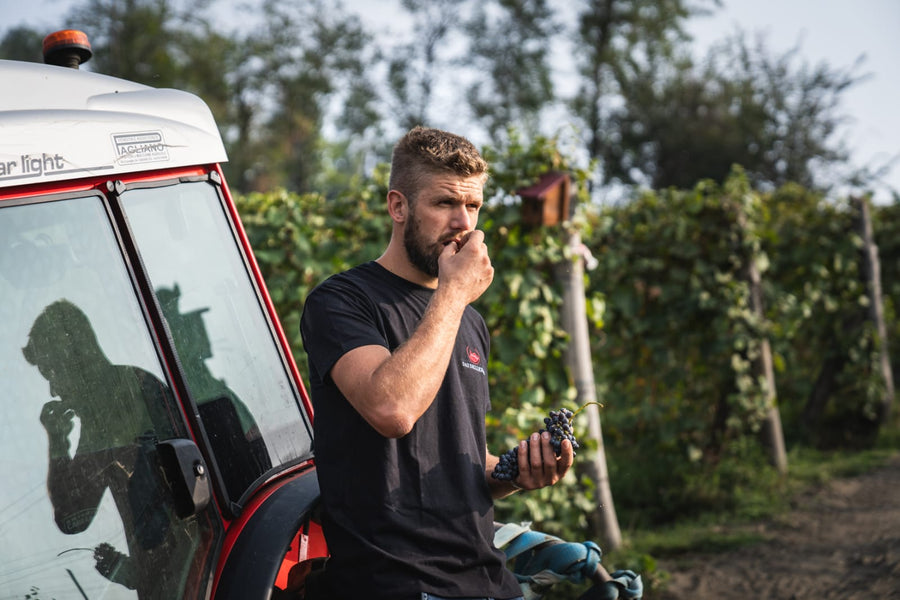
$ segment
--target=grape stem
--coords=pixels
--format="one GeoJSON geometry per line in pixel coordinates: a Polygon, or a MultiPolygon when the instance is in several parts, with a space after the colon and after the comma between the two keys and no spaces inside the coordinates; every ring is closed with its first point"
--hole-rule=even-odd
{"type": "Polygon", "coordinates": [[[576,416],[585,408],[591,405],[596,405],[602,408],[604,405],[601,403],[596,401],[592,401],[584,404],[575,411],[574,411],[572,415],[572,420],[576,416]]]}

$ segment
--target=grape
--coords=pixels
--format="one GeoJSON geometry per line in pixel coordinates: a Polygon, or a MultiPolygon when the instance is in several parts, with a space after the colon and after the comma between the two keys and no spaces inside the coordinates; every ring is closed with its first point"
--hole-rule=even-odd
{"type": "Polygon", "coordinates": [[[517,478],[519,473],[518,464],[518,446],[515,446],[500,456],[499,461],[492,473],[493,478],[503,481],[511,481],[517,478]]]}
{"type": "MultiPolygon", "coordinates": [[[[571,422],[573,412],[565,408],[558,410],[551,410],[548,417],[544,418],[545,429],[541,429],[538,433],[549,432],[551,436],[550,443],[557,457],[561,454],[561,445],[563,440],[567,439],[571,442],[573,449],[578,449],[579,445],[574,435],[574,431],[571,422]]],[[[511,481],[516,479],[519,473],[518,464],[518,452],[519,446],[515,446],[500,456],[499,461],[492,473],[493,478],[503,481],[511,481]]]]}

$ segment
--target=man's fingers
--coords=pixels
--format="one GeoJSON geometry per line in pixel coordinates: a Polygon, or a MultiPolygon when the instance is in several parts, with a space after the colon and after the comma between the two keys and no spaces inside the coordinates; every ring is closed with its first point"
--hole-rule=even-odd
{"type": "Polygon", "coordinates": [[[560,454],[557,458],[550,442],[551,437],[548,431],[540,434],[534,432],[528,440],[521,440],[519,447],[518,456],[519,472],[518,483],[529,489],[535,489],[554,484],[565,475],[574,462],[574,452],[571,442],[567,440],[562,441],[560,454]]]}
{"type": "Polygon", "coordinates": [[[529,445],[529,459],[531,474],[537,483],[542,483],[544,469],[543,458],[543,441],[538,433],[532,433],[529,445]]]}
{"type": "Polygon", "coordinates": [[[467,245],[471,242],[474,248],[478,245],[484,243],[484,232],[481,230],[472,230],[462,237],[459,245],[460,249],[467,245]]]}
{"type": "Polygon", "coordinates": [[[454,240],[445,245],[441,253],[442,256],[452,256],[459,252],[459,246],[454,240]]]}
{"type": "Polygon", "coordinates": [[[550,474],[555,474],[557,459],[550,442],[551,434],[546,431],[541,434],[541,454],[543,470],[550,474]]]}
{"type": "Polygon", "coordinates": [[[519,444],[519,448],[517,454],[517,459],[519,470],[518,480],[523,483],[525,479],[530,477],[530,445],[528,441],[522,440],[519,444]]]}
{"type": "Polygon", "coordinates": [[[561,451],[558,462],[556,463],[557,467],[557,473],[561,479],[562,478],[574,462],[574,450],[570,441],[564,438],[561,445],[561,451]]]}

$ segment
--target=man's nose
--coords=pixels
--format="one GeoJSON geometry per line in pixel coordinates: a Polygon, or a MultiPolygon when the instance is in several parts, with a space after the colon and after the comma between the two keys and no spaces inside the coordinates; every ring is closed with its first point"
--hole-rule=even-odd
{"type": "Polygon", "coordinates": [[[461,205],[454,210],[451,219],[451,227],[456,230],[468,231],[475,228],[475,219],[465,205],[461,205]]]}

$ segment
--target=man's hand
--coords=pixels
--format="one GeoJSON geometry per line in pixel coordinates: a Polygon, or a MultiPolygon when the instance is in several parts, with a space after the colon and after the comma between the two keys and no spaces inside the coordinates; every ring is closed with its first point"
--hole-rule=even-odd
{"type": "Polygon", "coordinates": [[[132,558],[118,551],[111,545],[104,542],[95,547],[94,551],[95,567],[98,572],[111,581],[122,585],[129,589],[135,590],[137,586],[137,575],[132,558]]]}
{"type": "Polygon", "coordinates": [[[449,287],[455,292],[462,295],[466,304],[470,304],[479,298],[489,286],[493,279],[494,271],[488,252],[487,246],[484,242],[484,233],[478,229],[470,232],[458,242],[451,242],[444,249],[439,258],[439,269],[438,288],[449,287]]]}
{"type": "Polygon", "coordinates": [[[72,409],[67,408],[64,402],[56,400],[52,400],[45,403],[40,414],[40,420],[47,432],[50,458],[57,458],[68,456],[70,448],[69,436],[73,430],[75,413],[72,409]]]}
{"type": "Polygon", "coordinates": [[[56,400],[52,400],[45,403],[40,414],[40,420],[42,424],[47,431],[49,436],[54,439],[67,438],[74,428],[74,411],[70,409],[61,401],[56,400]]]}
{"type": "Polygon", "coordinates": [[[519,443],[518,458],[519,474],[514,484],[523,489],[537,489],[554,484],[564,476],[573,463],[574,453],[570,440],[563,440],[561,444],[561,452],[559,457],[556,456],[550,443],[551,436],[549,432],[533,433],[528,443],[524,440],[519,443]]]}

